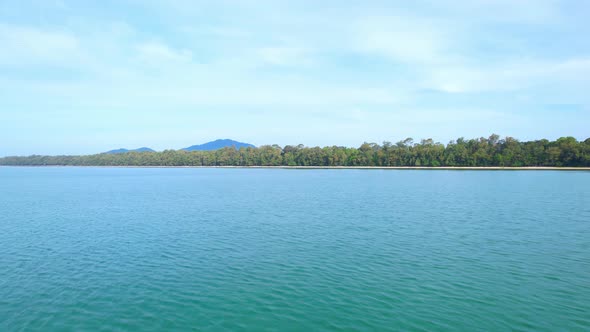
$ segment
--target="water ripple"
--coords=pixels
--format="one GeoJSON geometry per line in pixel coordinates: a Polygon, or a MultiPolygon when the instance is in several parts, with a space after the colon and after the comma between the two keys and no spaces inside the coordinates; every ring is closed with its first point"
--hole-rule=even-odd
{"type": "Polygon", "coordinates": [[[590,330],[590,175],[580,172],[496,172],[309,170],[171,169],[14,168],[1,168],[0,175],[0,331],[58,331],[67,330],[128,331],[132,330],[337,331],[446,331],[450,330],[521,331],[590,330]]]}

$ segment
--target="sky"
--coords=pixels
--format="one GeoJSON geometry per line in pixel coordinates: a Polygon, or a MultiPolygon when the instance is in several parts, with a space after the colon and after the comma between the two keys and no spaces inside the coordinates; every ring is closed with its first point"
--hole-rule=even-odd
{"type": "Polygon", "coordinates": [[[229,138],[254,144],[288,144],[358,146],[363,143],[430,138],[443,143],[459,137],[476,138],[494,133],[526,140],[572,136],[580,140],[590,137],[590,0],[435,0],[428,1],[282,0],[109,0],[99,1],[69,0],[0,0],[0,156],[39,154],[91,154],[117,148],[151,147],[157,150],[178,149],[220,138],[229,138]]]}

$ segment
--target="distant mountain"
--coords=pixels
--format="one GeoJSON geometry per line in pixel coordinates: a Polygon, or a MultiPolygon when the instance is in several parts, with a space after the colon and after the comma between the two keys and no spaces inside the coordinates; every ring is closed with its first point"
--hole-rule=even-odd
{"type": "Polygon", "coordinates": [[[208,151],[221,149],[227,147],[234,147],[237,149],[249,147],[255,147],[254,145],[246,143],[236,141],[229,139],[219,139],[214,141],[206,143],[199,145],[195,145],[182,149],[186,151],[208,151]]]}
{"type": "Polygon", "coordinates": [[[155,150],[146,147],[142,147],[140,148],[131,150],[122,148],[109,151],[105,152],[107,154],[118,154],[130,152],[155,152],[155,150]]]}

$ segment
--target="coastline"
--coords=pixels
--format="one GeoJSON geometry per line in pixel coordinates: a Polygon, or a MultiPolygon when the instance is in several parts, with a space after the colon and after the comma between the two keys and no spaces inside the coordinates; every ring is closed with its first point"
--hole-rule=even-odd
{"type": "Polygon", "coordinates": [[[541,166],[519,167],[484,166],[464,167],[442,166],[436,167],[414,166],[107,166],[69,165],[0,165],[0,167],[47,168],[212,168],[241,169],[320,169],[333,170],[335,169],[350,170],[417,170],[493,170],[501,171],[501,170],[524,171],[541,171],[545,170],[554,171],[590,171],[590,167],[549,167],[541,166]]]}

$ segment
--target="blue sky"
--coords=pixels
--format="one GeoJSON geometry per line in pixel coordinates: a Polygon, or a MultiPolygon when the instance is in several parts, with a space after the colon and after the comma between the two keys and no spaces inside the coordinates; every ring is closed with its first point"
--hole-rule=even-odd
{"type": "Polygon", "coordinates": [[[590,1],[543,0],[353,1],[280,0],[216,1],[181,0],[53,1],[0,0],[0,155],[95,153],[119,147],[181,148],[219,138],[231,138],[256,144],[359,145],[364,142],[398,141],[407,137],[432,138],[443,143],[461,136],[469,138],[496,134],[513,136],[523,140],[569,136],[585,140],[590,134],[590,1]]]}

